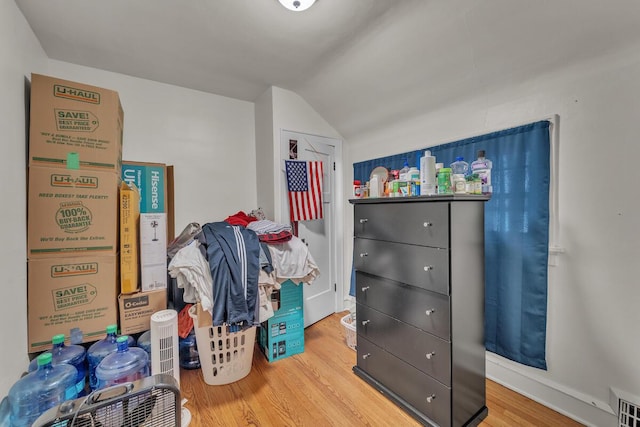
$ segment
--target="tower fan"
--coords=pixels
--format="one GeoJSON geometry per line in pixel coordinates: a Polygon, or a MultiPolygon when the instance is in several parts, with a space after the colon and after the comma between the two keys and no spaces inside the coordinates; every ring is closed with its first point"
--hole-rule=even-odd
{"type": "MultiPolygon", "coordinates": [[[[176,310],[171,309],[167,309],[153,313],[150,319],[151,375],[162,374],[170,375],[174,377],[179,387],[180,381],[179,347],[178,324],[178,314],[176,310]]],[[[181,407],[182,419],[182,427],[188,426],[191,419],[191,413],[186,407],[181,407]]]]}
{"type": "Polygon", "coordinates": [[[180,380],[179,349],[178,324],[178,315],[177,311],[171,309],[167,309],[156,312],[151,316],[150,323],[151,355],[151,375],[162,374],[172,375],[176,380],[179,386],[180,380]]]}

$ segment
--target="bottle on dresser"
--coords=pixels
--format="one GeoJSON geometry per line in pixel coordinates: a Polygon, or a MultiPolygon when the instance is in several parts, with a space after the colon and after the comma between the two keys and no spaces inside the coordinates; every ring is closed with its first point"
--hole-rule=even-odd
{"type": "Polygon", "coordinates": [[[478,150],[478,158],[472,162],[471,167],[471,172],[478,175],[481,181],[482,189],[482,194],[491,194],[492,190],[491,177],[492,161],[486,158],[485,157],[485,150],[478,150]]]}

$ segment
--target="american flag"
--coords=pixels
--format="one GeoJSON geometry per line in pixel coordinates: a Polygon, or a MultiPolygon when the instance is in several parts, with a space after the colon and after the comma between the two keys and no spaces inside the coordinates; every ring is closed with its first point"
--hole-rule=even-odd
{"type": "Polygon", "coordinates": [[[323,163],[320,161],[297,161],[285,160],[287,184],[290,212],[290,217],[292,221],[297,221],[319,219],[323,218],[322,190],[323,176],[323,163]]]}

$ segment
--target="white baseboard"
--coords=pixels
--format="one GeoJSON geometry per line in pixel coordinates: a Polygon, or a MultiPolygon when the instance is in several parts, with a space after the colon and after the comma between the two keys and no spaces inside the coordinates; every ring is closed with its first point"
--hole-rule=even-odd
{"type": "Polygon", "coordinates": [[[525,372],[517,367],[515,363],[487,351],[486,356],[486,374],[487,378],[554,410],[587,426],[598,427],[615,426],[617,421],[614,412],[608,402],[601,401],[557,383],[531,373],[525,372]]]}

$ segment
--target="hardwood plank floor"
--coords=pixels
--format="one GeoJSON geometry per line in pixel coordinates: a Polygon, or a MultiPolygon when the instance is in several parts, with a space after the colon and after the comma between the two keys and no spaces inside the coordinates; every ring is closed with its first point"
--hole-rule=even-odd
{"type": "MultiPolygon", "coordinates": [[[[191,427],[238,426],[258,426],[263,427],[278,426],[420,426],[417,422],[385,397],[356,376],[352,371],[356,358],[356,353],[346,346],[344,329],[340,322],[343,315],[337,313],[305,329],[305,353],[270,363],[255,345],[252,369],[249,375],[243,379],[227,385],[213,386],[205,384],[201,370],[181,370],[181,387],[182,397],[188,399],[186,406],[192,414],[191,427]]],[[[579,426],[582,425],[494,382],[487,380],[486,390],[489,415],[479,426],[483,427],[500,427],[579,426]]]]}

